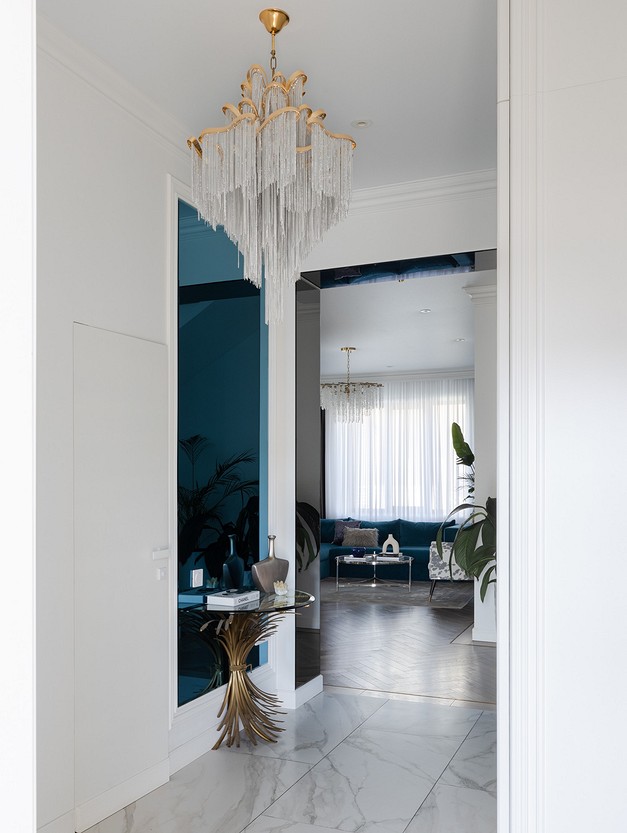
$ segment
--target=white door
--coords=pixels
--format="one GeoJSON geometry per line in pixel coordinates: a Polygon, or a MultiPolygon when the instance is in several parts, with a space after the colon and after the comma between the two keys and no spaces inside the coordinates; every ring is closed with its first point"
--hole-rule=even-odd
{"type": "Polygon", "coordinates": [[[168,658],[168,570],[161,579],[157,571],[168,563],[153,561],[152,552],[168,545],[167,348],[163,345],[75,323],[74,329],[75,627],[76,699],[76,829],[81,831],[168,780],[169,663],[168,658]]]}

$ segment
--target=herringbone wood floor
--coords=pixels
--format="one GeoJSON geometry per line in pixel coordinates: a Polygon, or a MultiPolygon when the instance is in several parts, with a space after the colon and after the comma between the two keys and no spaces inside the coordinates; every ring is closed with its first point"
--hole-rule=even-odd
{"type": "MultiPolygon", "coordinates": [[[[390,585],[385,588],[385,600],[380,600],[383,592],[377,592],[377,600],[367,598],[367,587],[358,589],[359,597],[353,596],[353,589],[321,593],[321,672],[327,685],[363,690],[422,696],[447,701],[465,701],[486,704],[495,704],[496,651],[492,646],[471,643],[470,630],[473,620],[472,600],[461,609],[437,608],[437,588],[432,607],[420,599],[420,604],[407,604],[406,589],[400,586],[390,585]]],[[[417,593],[428,595],[428,583],[415,583],[417,593]]]]}

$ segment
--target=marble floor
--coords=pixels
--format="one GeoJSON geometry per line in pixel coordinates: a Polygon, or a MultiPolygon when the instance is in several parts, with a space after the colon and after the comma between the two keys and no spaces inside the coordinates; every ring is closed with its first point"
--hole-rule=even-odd
{"type": "Polygon", "coordinates": [[[92,828],[89,833],[295,833],[329,833],[334,830],[364,833],[493,833],[496,829],[496,716],[495,711],[429,703],[397,695],[395,699],[327,689],[298,710],[286,713],[283,732],[277,744],[244,744],[239,748],[213,750],[173,775],[170,782],[92,828]]]}

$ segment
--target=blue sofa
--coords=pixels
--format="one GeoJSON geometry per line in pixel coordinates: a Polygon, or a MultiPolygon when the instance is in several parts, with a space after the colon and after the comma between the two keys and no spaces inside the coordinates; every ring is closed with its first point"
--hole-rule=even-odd
{"type": "MultiPolygon", "coordinates": [[[[429,581],[428,568],[430,542],[435,540],[441,522],[414,522],[401,519],[390,521],[360,521],[360,528],[376,528],[378,532],[378,549],[390,534],[399,542],[401,552],[414,558],[411,572],[413,581],[429,581]]],[[[358,520],[346,518],[335,519],[323,518],[321,522],[320,579],[335,575],[336,564],[335,557],[341,555],[350,555],[353,548],[333,544],[336,520],[358,520]]],[[[371,566],[360,567],[340,565],[340,575],[358,577],[363,570],[365,578],[372,570],[371,566]]],[[[377,568],[377,575],[383,578],[399,579],[398,569],[381,565],[377,568]]],[[[451,520],[444,532],[444,540],[452,541],[458,528],[451,520]]],[[[372,552],[373,548],[368,547],[368,551],[372,552]]]]}

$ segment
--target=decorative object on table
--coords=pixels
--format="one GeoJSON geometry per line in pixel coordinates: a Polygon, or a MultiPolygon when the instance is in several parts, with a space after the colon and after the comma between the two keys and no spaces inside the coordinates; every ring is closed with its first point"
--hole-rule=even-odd
{"type": "Polygon", "coordinates": [[[242,99],[237,107],[228,103],[222,108],[227,122],[224,127],[209,128],[187,141],[192,157],[192,199],[204,221],[215,229],[220,224],[243,256],[245,278],[261,288],[263,266],[266,302],[266,322],[282,320],[284,294],[300,277],[301,264],[326,231],[347,216],[351,193],[351,175],[354,140],[347,135],[330,133],[324,126],[325,111],[311,109],[302,103],[307,76],[299,70],[287,78],[277,69],[275,37],[289,21],[289,16],[279,9],[264,9],[259,17],[272,39],[269,83],[265,71],[257,64],[252,65],[242,86],[242,99]]]}
{"type": "MultiPolygon", "coordinates": [[[[481,581],[480,588],[480,597],[483,602],[489,585],[496,582],[496,499],[488,496],[484,506],[473,503],[462,503],[451,511],[437,532],[436,545],[438,555],[442,558],[444,554],[442,541],[444,528],[448,521],[458,513],[470,510],[470,514],[461,524],[452,543],[449,567],[452,574],[454,561],[467,574],[481,581]]],[[[463,435],[457,423],[453,423],[452,433],[454,445],[456,441],[463,440],[463,435]]],[[[460,457],[458,463],[468,466],[473,466],[472,473],[474,485],[474,456],[471,451],[472,460],[466,456],[467,463],[460,457]]]]}
{"type": "Polygon", "coordinates": [[[237,589],[242,587],[244,576],[244,562],[237,552],[236,545],[237,535],[229,535],[229,553],[223,565],[223,574],[222,581],[224,589],[237,589]]]}
{"type": "Polygon", "coordinates": [[[366,553],[366,548],[363,546],[353,546],[351,553],[354,558],[364,558],[366,553]]]}
{"type": "Polygon", "coordinates": [[[382,547],[382,553],[384,554],[389,552],[390,553],[398,555],[400,549],[399,542],[390,533],[385,540],[382,547]]]}
{"type": "Polygon", "coordinates": [[[256,587],[264,592],[270,593],[274,592],[274,582],[279,581],[285,581],[289,568],[289,560],[277,558],[275,554],[275,535],[268,535],[268,557],[264,560],[252,565],[251,570],[253,581],[256,587]]]}
{"type": "Polygon", "coordinates": [[[381,391],[383,387],[381,383],[365,381],[351,382],[350,375],[350,354],[355,351],[356,347],[340,347],[341,351],[346,353],[347,369],[346,381],[331,383],[321,383],[320,387],[321,397],[321,408],[333,416],[337,422],[362,422],[365,417],[370,416],[373,410],[381,409],[382,405],[381,391]]]}
{"type": "Polygon", "coordinates": [[[283,581],[275,581],[273,585],[274,593],[278,596],[283,596],[287,595],[288,591],[287,584],[283,581]]]}
{"type": "Polygon", "coordinates": [[[204,603],[210,608],[214,606],[230,608],[233,608],[259,601],[260,595],[259,590],[246,590],[233,589],[229,590],[225,590],[204,594],[204,603]]]}
{"type": "Polygon", "coordinates": [[[320,515],[317,509],[310,504],[299,500],[296,504],[296,561],[299,572],[307,570],[311,563],[320,555],[320,515]]]}
{"type": "Polygon", "coordinates": [[[344,533],[343,540],[343,546],[373,547],[378,545],[378,529],[374,528],[347,528],[344,533]]]}

